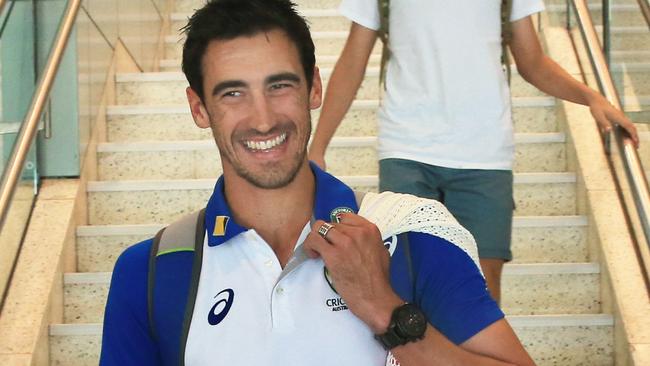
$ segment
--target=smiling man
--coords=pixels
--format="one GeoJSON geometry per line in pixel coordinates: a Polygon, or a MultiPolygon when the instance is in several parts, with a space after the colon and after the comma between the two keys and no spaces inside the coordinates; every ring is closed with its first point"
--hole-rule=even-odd
{"type": "Polygon", "coordinates": [[[315,63],[313,42],[306,24],[287,0],[215,0],[196,12],[189,21],[183,55],[183,70],[189,82],[187,97],[197,127],[211,129],[221,156],[223,172],[205,209],[174,223],[155,237],[127,249],[116,262],[107,303],[100,365],[355,365],[525,365],[533,364],[489,293],[477,264],[475,241],[439,203],[406,195],[359,193],[307,161],[306,151],[311,129],[310,111],[321,106],[321,81],[315,63]]]}

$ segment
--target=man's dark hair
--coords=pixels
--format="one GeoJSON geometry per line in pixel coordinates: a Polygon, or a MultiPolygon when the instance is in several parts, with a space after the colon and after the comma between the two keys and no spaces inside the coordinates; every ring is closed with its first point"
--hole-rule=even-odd
{"type": "Polygon", "coordinates": [[[186,40],[183,47],[182,68],[191,88],[204,100],[203,85],[202,58],[209,43],[214,40],[230,40],[243,36],[253,36],[261,32],[266,32],[274,30],[282,30],[295,45],[299,53],[307,83],[309,89],[311,89],[315,62],[314,46],[307,23],[295,10],[295,4],[288,0],[210,0],[204,7],[196,11],[191,17],[187,25],[181,29],[186,35],[186,40]]]}

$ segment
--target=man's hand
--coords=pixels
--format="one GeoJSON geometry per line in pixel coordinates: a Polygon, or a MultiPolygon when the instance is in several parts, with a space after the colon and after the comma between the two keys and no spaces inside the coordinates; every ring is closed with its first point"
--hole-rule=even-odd
{"type": "Polygon", "coordinates": [[[635,147],[639,148],[639,136],[635,125],[630,119],[626,117],[624,113],[617,109],[601,95],[594,92],[594,95],[589,102],[590,111],[602,131],[609,132],[613,127],[616,124],[620,125],[624,130],[626,130],[634,143],[635,147]]]}
{"type": "Polygon", "coordinates": [[[389,254],[381,239],[380,233],[376,226],[362,217],[351,213],[340,214],[340,222],[333,225],[323,237],[317,232],[324,222],[320,220],[315,222],[311,232],[304,243],[304,248],[308,256],[312,258],[322,257],[333,281],[334,288],[344,300],[351,311],[364,322],[377,334],[385,332],[389,323],[392,311],[403,302],[392,289],[389,280],[389,254]]]}

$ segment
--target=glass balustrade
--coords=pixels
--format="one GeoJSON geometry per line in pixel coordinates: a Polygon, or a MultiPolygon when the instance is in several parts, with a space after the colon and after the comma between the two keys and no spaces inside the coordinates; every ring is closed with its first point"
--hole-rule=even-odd
{"type": "MultiPolygon", "coordinates": [[[[17,133],[27,113],[35,87],[36,79],[35,27],[33,14],[36,5],[34,0],[8,0],[0,18],[0,98],[0,168],[3,173],[16,141],[17,133]]],[[[33,144],[25,164],[5,221],[0,227],[0,296],[4,291],[8,280],[31,212],[38,183],[36,149],[33,144]]]]}

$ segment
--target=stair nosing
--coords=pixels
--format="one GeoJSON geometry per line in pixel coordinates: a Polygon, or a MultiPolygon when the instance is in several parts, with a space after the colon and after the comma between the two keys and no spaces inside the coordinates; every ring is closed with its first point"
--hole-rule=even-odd
{"type": "MultiPolygon", "coordinates": [[[[185,104],[164,104],[160,105],[152,104],[142,104],[138,105],[109,105],[106,112],[107,116],[145,115],[154,114],[183,114],[190,115],[189,105],[185,104]]],[[[556,104],[556,98],[545,96],[536,96],[534,97],[512,97],[512,105],[514,108],[521,107],[554,107],[556,104]]],[[[353,101],[350,110],[373,110],[378,108],[380,103],[379,99],[362,99],[353,101]]]]}
{"type": "MultiPolygon", "coordinates": [[[[313,17],[317,18],[322,17],[339,17],[346,18],[339,11],[337,8],[308,8],[306,9],[297,9],[298,14],[304,17],[313,17]]],[[[194,13],[190,11],[175,11],[170,13],[170,21],[179,21],[186,20],[194,13]]]]}
{"type": "MultiPolygon", "coordinates": [[[[139,180],[90,181],[87,184],[87,192],[143,191],[158,190],[203,190],[212,189],[216,181],[216,178],[207,178],[203,179],[183,179],[139,180]]],[[[576,183],[576,174],[571,172],[552,172],[550,173],[514,173],[514,184],[545,184],[576,183]]],[[[337,177],[350,185],[376,185],[378,180],[377,175],[364,175],[362,176],[339,176],[337,177]]]]}
{"type": "MultiPolygon", "coordinates": [[[[518,328],[529,327],[550,327],[595,326],[614,326],[614,317],[609,314],[579,314],[561,315],[512,315],[506,317],[511,326],[518,328]]],[[[102,333],[102,323],[84,323],[80,324],[51,324],[49,327],[49,336],[100,336],[102,333]]]]}
{"type": "MultiPolygon", "coordinates": [[[[505,263],[503,271],[503,276],[510,276],[548,275],[569,274],[600,274],[600,265],[596,263],[529,263],[519,264],[505,263]]],[[[106,284],[110,283],[112,272],[72,272],[70,273],[64,273],[64,285],[83,284],[106,284]]]]}
{"type": "MultiPolygon", "coordinates": [[[[126,224],[122,225],[84,225],[76,227],[76,237],[114,236],[143,235],[149,235],[154,233],[168,224],[126,224]]],[[[513,228],[533,228],[537,227],[546,228],[571,227],[583,227],[588,225],[588,220],[587,216],[569,215],[562,216],[513,216],[513,228]]]]}
{"type": "MultiPolygon", "coordinates": [[[[77,237],[112,236],[145,235],[157,232],[161,228],[168,224],[125,224],[123,225],[86,225],[78,226],[76,232],[77,237]]],[[[586,216],[572,215],[565,215],[561,216],[513,216],[513,228],[531,228],[540,227],[544,228],[559,227],[583,227],[588,225],[588,219],[586,216]]]]}
{"type": "MultiPolygon", "coordinates": [[[[350,31],[344,30],[346,31],[317,31],[311,32],[312,40],[323,39],[346,39],[350,31]]],[[[183,40],[183,36],[175,35],[168,35],[163,38],[166,44],[174,43],[178,43],[183,40]]]]}
{"type": "Polygon", "coordinates": [[[600,265],[597,263],[570,263],[518,263],[514,264],[510,263],[506,263],[503,268],[503,275],[508,276],[537,275],[560,274],[600,274],[600,265]]]}
{"type": "Polygon", "coordinates": [[[564,315],[561,314],[557,315],[517,315],[505,316],[512,327],[534,327],[587,326],[614,326],[614,321],[613,316],[609,314],[578,314],[564,315]]]}
{"type": "MultiPolygon", "coordinates": [[[[134,152],[152,152],[175,151],[209,150],[218,149],[212,139],[200,139],[198,140],[147,141],[121,142],[104,142],[97,145],[97,153],[103,153],[134,152]]],[[[517,144],[535,144],[562,143],[566,142],[566,134],[562,132],[546,132],[544,133],[514,133],[514,142],[517,144]]],[[[330,147],[363,147],[376,146],[377,140],[377,136],[355,136],[351,137],[335,137],[331,140],[330,147]]]]}
{"type": "Polygon", "coordinates": [[[157,232],[160,228],[164,227],[168,224],[126,224],[122,225],[81,225],[76,227],[76,237],[113,236],[143,235],[157,232]]]}
{"type": "Polygon", "coordinates": [[[650,62],[635,62],[619,61],[617,62],[613,62],[610,68],[612,71],[619,72],[623,71],[628,72],[646,72],[650,70],[650,62]]]}

